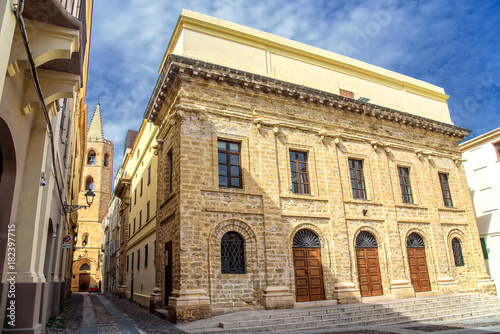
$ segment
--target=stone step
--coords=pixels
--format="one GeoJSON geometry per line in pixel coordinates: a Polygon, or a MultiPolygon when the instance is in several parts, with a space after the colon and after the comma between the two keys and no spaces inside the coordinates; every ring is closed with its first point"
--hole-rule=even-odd
{"type": "Polygon", "coordinates": [[[451,300],[456,303],[443,308],[440,304],[430,307],[429,303],[417,303],[422,309],[407,309],[411,307],[415,307],[415,303],[397,303],[404,304],[402,312],[401,305],[395,308],[387,304],[381,304],[379,309],[370,306],[370,310],[350,310],[356,312],[342,313],[330,313],[325,310],[317,310],[299,316],[290,312],[273,314],[275,316],[265,319],[255,319],[251,321],[230,321],[220,324],[222,328],[218,330],[223,332],[260,331],[294,330],[305,329],[319,329],[331,327],[372,326],[384,324],[409,323],[426,319],[435,321],[444,320],[451,320],[474,317],[484,317],[490,315],[500,316],[500,301],[496,299],[484,299],[490,303],[481,300],[485,298],[474,298],[476,302],[471,302],[467,305],[457,303],[460,299],[451,300]]]}

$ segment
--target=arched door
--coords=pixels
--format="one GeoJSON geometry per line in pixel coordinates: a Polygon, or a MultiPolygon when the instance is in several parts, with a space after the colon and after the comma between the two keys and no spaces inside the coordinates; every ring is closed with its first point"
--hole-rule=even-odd
{"type": "Polygon", "coordinates": [[[313,232],[306,229],[301,229],[295,235],[293,241],[293,254],[295,281],[296,302],[316,301],[325,299],[324,295],[323,278],[322,271],[320,241],[317,235],[313,232]]]}
{"type": "Polygon", "coordinates": [[[413,286],[415,292],[431,291],[430,279],[429,278],[425,250],[425,244],[421,236],[416,233],[411,233],[407,239],[407,249],[409,266],[410,270],[411,282],[413,286]]]}
{"type": "Polygon", "coordinates": [[[79,270],[79,292],[87,292],[89,291],[90,279],[90,267],[87,263],[83,263],[85,264],[82,264],[79,270]]]}
{"type": "Polygon", "coordinates": [[[358,275],[361,297],[378,296],[383,294],[379,264],[377,242],[375,238],[371,233],[365,231],[361,231],[356,238],[356,251],[358,275]]]}

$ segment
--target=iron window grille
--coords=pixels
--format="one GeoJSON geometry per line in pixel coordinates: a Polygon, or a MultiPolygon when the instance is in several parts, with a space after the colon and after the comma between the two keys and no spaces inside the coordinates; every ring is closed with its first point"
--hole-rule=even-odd
{"type": "Polygon", "coordinates": [[[292,185],[292,192],[298,194],[310,194],[310,185],[308,173],[308,156],[307,152],[303,152],[290,150],[289,154],[290,158],[291,179],[292,185]]]}
{"type": "Polygon", "coordinates": [[[425,244],[421,236],[414,232],[410,234],[407,239],[407,247],[410,248],[425,248],[425,244]]]}
{"type": "Polygon", "coordinates": [[[445,207],[453,207],[453,204],[451,195],[450,186],[449,188],[448,174],[443,173],[439,173],[439,179],[441,187],[443,199],[445,207]]]}
{"type": "Polygon", "coordinates": [[[293,247],[296,248],[320,248],[321,244],[319,239],[317,235],[313,232],[307,229],[303,229],[298,231],[295,235],[293,239],[293,247]]]}
{"type": "Polygon", "coordinates": [[[356,238],[356,247],[367,248],[377,248],[378,244],[376,238],[370,233],[366,231],[361,231],[356,238]]]}
{"type": "Polygon", "coordinates": [[[398,167],[398,172],[403,203],[405,203],[414,204],[413,199],[410,180],[410,169],[406,167],[398,167]]]}
{"type": "Polygon", "coordinates": [[[241,235],[235,232],[230,231],[230,232],[225,233],[221,240],[221,274],[245,274],[245,266],[244,245],[244,241],[241,235]]]}
{"type": "Polygon", "coordinates": [[[363,160],[349,159],[349,169],[350,173],[351,185],[353,196],[353,198],[358,199],[367,199],[366,190],[363,172],[363,160]]]}
{"type": "Polygon", "coordinates": [[[456,267],[464,266],[464,261],[460,242],[457,238],[453,238],[452,241],[452,248],[454,257],[455,265],[456,267]]]}
{"type": "Polygon", "coordinates": [[[221,140],[218,140],[218,167],[219,183],[219,187],[234,188],[242,188],[241,158],[241,147],[240,143],[221,140]]]}

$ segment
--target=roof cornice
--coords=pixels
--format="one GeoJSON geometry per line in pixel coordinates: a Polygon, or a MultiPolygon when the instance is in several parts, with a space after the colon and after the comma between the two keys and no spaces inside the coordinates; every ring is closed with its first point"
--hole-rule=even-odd
{"type": "Polygon", "coordinates": [[[500,128],[498,128],[493,130],[474,138],[460,144],[459,145],[459,149],[463,152],[468,150],[474,147],[491,141],[500,140],[500,128]]]}
{"type": "Polygon", "coordinates": [[[183,73],[195,77],[201,77],[207,80],[212,80],[218,83],[227,83],[231,85],[239,85],[244,88],[285,97],[300,99],[309,103],[319,104],[333,108],[361,115],[372,116],[384,121],[395,122],[414,127],[437,132],[462,139],[469,135],[470,130],[419,116],[373,104],[357,102],[357,100],[295,84],[243,71],[176,55],[170,54],[161,72],[145,112],[144,118],[160,127],[161,121],[158,117],[172,85],[178,76],[183,73]]]}

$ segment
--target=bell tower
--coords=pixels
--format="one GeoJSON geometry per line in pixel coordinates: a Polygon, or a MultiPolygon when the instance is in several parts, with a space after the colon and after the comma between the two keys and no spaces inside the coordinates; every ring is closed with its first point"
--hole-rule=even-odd
{"type": "Polygon", "coordinates": [[[107,212],[107,205],[110,199],[112,186],[114,145],[112,141],[105,139],[103,134],[100,104],[98,102],[88,130],[85,156],[79,198],[79,205],[87,205],[85,195],[90,189],[96,195],[90,208],[78,210],[78,234],[75,244],[76,248],[73,259],[73,274],[71,288],[72,292],[87,291],[90,285],[98,285],[101,280],[101,273],[102,255],[101,247],[103,240],[103,227],[102,222],[107,212]]]}

